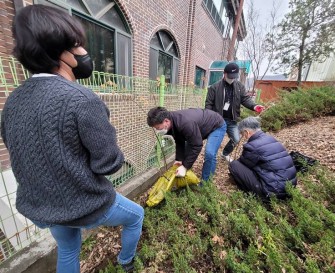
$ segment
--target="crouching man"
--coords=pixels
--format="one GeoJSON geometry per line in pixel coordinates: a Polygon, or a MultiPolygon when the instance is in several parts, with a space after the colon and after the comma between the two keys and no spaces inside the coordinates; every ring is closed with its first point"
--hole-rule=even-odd
{"type": "Polygon", "coordinates": [[[176,176],[181,177],[185,177],[186,171],[192,167],[203,147],[203,140],[207,139],[204,162],[202,172],[202,180],[206,181],[215,173],[216,165],[216,156],[226,131],[226,125],[222,117],[217,113],[210,110],[197,108],[174,111],[169,111],[163,107],[155,107],[148,112],[147,123],[150,127],[154,127],[158,133],[163,135],[165,134],[172,135],[176,144],[176,162],[179,166],[177,170],[176,176]]]}
{"type": "Polygon", "coordinates": [[[291,157],[282,144],[273,137],[263,132],[260,127],[260,123],[258,119],[254,117],[248,117],[240,122],[238,125],[238,129],[240,134],[247,139],[247,143],[244,144],[242,154],[240,158],[231,162],[229,166],[229,170],[234,179],[241,190],[252,192],[266,199],[271,195],[275,195],[279,198],[286,198],[286,193],[285,188],[287,183],[291,183],[295,186],[297,183],[296,170],[291,157]]]}

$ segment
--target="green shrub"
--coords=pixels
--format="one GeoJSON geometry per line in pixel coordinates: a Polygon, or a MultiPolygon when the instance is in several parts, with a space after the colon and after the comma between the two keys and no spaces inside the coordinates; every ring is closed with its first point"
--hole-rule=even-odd
{"type": "MultiPolygon", "coordinates": [[[[262,114],[262,128],[266,131],[271,130],[276,131],[286,126],[294,124],[320,116],[330,114],[335,112],[335,88],[327,86],[328,87],[319,87],[311,89],[300,89],[290,92],[285,91],[281,92],[280,99],[276,104],[272,106],[268,105],[269,108],[262,114]]],[[[243,110],[243,117],[251,113],[250,112],[243,110]]]]}
{"type": "Polygon", "coordinates": [[[238,191],[223,195],[214,185],[210,184],[200,189],[186,189],[171,193],[167,197],[165,202],[159,208],[146,208],[146,218],[140,247],[139,256],[145,268],[151,268],[155,265],[155,271],[174,272],[276,272],[335,272],[333,264],[335,257],[335,232],[334,197],[335,178],[333,173],[321,166],[318,166],[309,170],[307,174],[299,176],[304,192],[288,186],[291,198],[285,201],[273,198],[269,204],[265,204],[255,196],[238,191]],[[321,188],[319,182],[323,180],[321,188]]]}

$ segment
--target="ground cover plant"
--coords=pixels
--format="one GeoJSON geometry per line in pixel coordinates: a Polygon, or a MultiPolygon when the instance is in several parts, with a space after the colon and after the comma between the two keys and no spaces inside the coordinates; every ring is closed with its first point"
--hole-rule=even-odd
{"type": "MultiPolygon", "coordinates": [[[[332,167],[333,142],[328,141],[328,150],[320,150],[325,144],[310,145],[307,155],[313,156],[313,150],[319,156],[330,156],[326,161],[328,168],[321,164],[311,168],[305,175],[299,174],[297,189],[288,188],[291,198],[285,201],[274,199],[267,205],[253,195],[246,194],[236,189],[233,181],[224,182],[225,186],[221,187],[223,176],[217,175],[213,182],[206,187],[180,190],[168,194],[165,201],[156,208],[147,208],[142,237],[140,241],[136,263],[136,271],[145,273],[154,272],[236,272],[335,272],[335,176],[332,167]]],[[[104,262],[93,268],[81,271],[103,273],[122,272],[121,268],[116,266],[115,255],[119,249],[119,232],[114,229],[100,229],[95,238],[90,237],[88,242],[83,244],[83,257],[90,257],[97,260],[99,256],[104,262]],[[98,242],[92,250],[92,240],[98,242]]],[[[327,89],[326,94],[318,94],[322,88],[317,88],[316,95],[312,99],[318,104],[322,102],[328,105],[327,111],[321,112],[328,115],[334,113],[335,107],[331,97],[327,103],[326,96],[334,96],[334,90],[327,89]]],[[[311,127],[319,131],[325,137],[332,135],[330,131],[334,118],[320,118],[322,126],[316,127],[317,119],[311,127]]],[[[283,117],[280,129],[306,119],[298,115],[299,111],[291,110],[292,116],[283,117]]],[[[287,108],[298,106],[298,102],[307,103],[303,100],[290,98],[284,101],[284,108],[279,101],[274,107],[280,112],[287,108]]],[[[303,139],[282,139],[286,146],[294,149],[299,146],[299,151],[304,152],[301,147],[303,139]]],[[[263,118],[274,110],[269,109],[262,114],[263,126],[271,127],[274,120],[263,118]]],[[[303,96],[305,91],[298,91],[286,95],[291,96],[303,96]]],[[[146,198],[145,194],[137,200],[143,205],[146,198]]],[[[219,170],[227,175],[222,166],[223,162],[219,162],[219,170]]],[[[314,111],[309,118],[319,115],[321,111],[314,111]]],[[[296,137],[293,127],[291,138],[296,137]]]]}
{"type": "MultiPolygon", "coordinates": [[[[335,192],[335,175],[322,166],[315,166],[307,174],[299,175],[299,180],[302,185],[301,189],[288,188],[291,198],[282,202],[274,198],[266,204],[256,197],[237,190],[227,194],[223,194],[211,183],[202,188],[185,189],[174,192],[168,194],[164,203],[155,208],[146,208],[146,215],[143,232],[136,264],[137,272],[269,272],[326,272],[335,272],[335,201],[333,197],[335,192]]],[[[107,273],[123,271],[111,264],[99,272],[107,273]]]]}
{"type": "MultiPolygon", "coordinates": [[[[316,117],[332,114],[335,115],[335,88],[332,86],[325,86],[321,87],[317,87],[310,89],[300,89],[289,92],[285,91],[280,92],[280,100],[274,103],[266,103],[266,111],[261,114],[262,122],[262,128],[266,131],[277,131],[287,126],[312,119],[316,117]]],[[[256,114],[252,111],[244,109],[242,118],[250,115],[254,115],[256,114]]]]}

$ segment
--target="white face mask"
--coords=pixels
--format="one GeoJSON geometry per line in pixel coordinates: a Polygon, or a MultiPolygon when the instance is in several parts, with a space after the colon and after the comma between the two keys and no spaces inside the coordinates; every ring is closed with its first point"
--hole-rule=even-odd
{"type": "Polygon", "coordinates": [[[235,80],[236,79],[233,79],[225,78],[225,80],[228,84],[232,84],[235,80]]]}
{"type": "Polygon", "coordinates": [[[168,130],[169,129],[163,129],[157,130],[158,129],[155,130],[157,134],[162,135],[163,135],[167,134],[168,130]]]}

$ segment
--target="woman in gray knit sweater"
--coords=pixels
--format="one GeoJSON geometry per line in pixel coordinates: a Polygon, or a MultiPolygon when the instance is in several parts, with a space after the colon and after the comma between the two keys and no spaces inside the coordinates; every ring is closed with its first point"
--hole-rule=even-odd
{"type": "Polygon", "coordinates": [[[123,226],[122,235],[122,248],[118,256],[118,262],[130,273],[133,268],[133,260],[141,232],[144,212],[142,207],[117,193],[110,182],[105,176],[114,173],[121,168],[124,158],[117,144],[115,128],[109,122],[109,111],[101,99],[90,90],[76,83],[76,79],[89,77],[93,69],[92,61],[84,48],[85,36],[82,26],[70,15],[58,9],[41,5],[31,5],[20,10],[14,19],[13,34],[15,41],[14,56],[34,75],[11,93],[7,100],[2,113],[1,126],[1,135],[10,154],[12,168],[18,184],[16,204],[18,211],[42,228],[49,228],[58,245],[57,273],[80,273],[79,258],[81,243],[81,229],[96,227],[100,225],[113,226],[123,226]]]}

